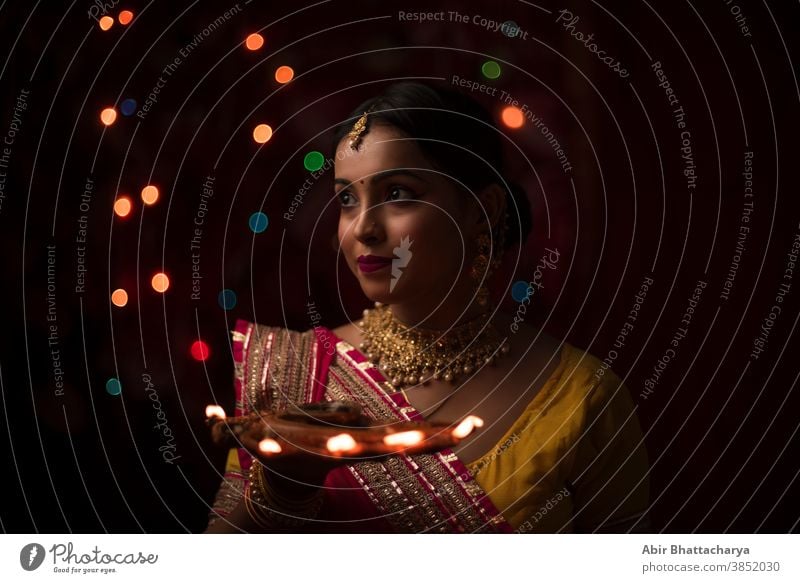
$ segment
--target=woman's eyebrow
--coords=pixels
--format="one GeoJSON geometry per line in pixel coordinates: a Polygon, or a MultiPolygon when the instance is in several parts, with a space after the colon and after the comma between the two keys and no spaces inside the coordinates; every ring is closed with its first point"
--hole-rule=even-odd
{"type": "MultiPolygon", "coordinates": [[[[369,182],[377,182],[400,175],[401,176],[407,176],[423,182],[427,182],[419,173],[406,169],[391,169],[382,171],[376,173],[367,179],[369,182]]],[[[354,182],[345,178],[337,177],[334,181],[335,184],[341,184],[347,186],[351,185],[354,182]]]]}
{"type": "Polygon", "coordinates": [[[396,176],[407,176],[423,182],[427,181],[418,173],[408,169],[391,169],[383,171],[377,173],[372,176],[372,181],[375,182],[387,179],[396,176]]]}

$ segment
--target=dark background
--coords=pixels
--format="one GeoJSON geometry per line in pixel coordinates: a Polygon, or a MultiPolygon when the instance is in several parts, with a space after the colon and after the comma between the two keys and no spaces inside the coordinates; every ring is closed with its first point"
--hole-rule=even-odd
{"type": "MultiPolygon", "coordinates": [[[[179,532],[203,530],[226,455],[210,445],[202,412],[210,401],[234,408],[229,333],[237,317],[302,330],[312,326],[305,303],[312,298],[324,324],[334,328],[369,305],[333,248],[338,211],[331,204],[331,171],[318,180],[291,222],[282,217],[307,176],[302,157],[312,149],[331,155],[328,129],[395,78],[425,79],[448,85],[454,74],[504,89],[541,117],[566,150],[573,170],[563,172],[543,134],[530,123],[518,130],[501,129],[518,147],[509,147],[510,175],[528,188],[535,229],[523,249],[510,254],[494,291],[507,310],[517,309],[507,283],[529,280],[546,246],[560,250],[558,269],[548,272],[526,320],[602,358],[607,356],[645,276],[654,280],[633,331],[611,366],[632,390],[652,461],[652,513],[656,529],[668,532],[786,532],[798,529],[797,346],[789,346],[798,319],[798,272],[758,360],[750,358],[751,347],[772,307],[800,221],[797,200],[797,3],[776,2],[535,2],[357,2],[240,2],[241,11],[206,36],[169,79],[145,119],[121,116],[108,129],[99,124],[99,111],[131,97],[141,106],[166,65],[234,2],[123,2],[108,11],[133,10],[134,22],[103,32],[88,15],[89,3],[0,3],[0,139],[7,135],[19,91],[31,91],[14,141],[0,211],[3,287],[0,343],[1,435],[7,437],[0,517],[5,532],[179,532]],[[698,180],[691,194],[687,191],[680,137],[651,64],[659,60],[686,114],[698,180]],[[398,21],[398,11],[451,10],[519,24],[529,39],[511,38],[471,23],[398,21]],[[743,202],[744,151],[753,151],[754,208],[729,300],[719,298],[736,249],[743,202]],[[698,279],[708,282],[686,336],[647,400],[641,392],[677,328],[698,279]],[[216,177],[202,234],[200,300],[191,300],[191,235],[205,176],[216,177]],[[55,245],[55,311],[65,391],[57,396],[48,330],[47,245],[55,245]],[[613,73],[555,21],[563,7],[581,18],[575,26],[631,72],[626,80],[613,73]],[[90,175],[95,184],[89,210],[85,292],[75,293],[81,194],[90,175]],[[176,441],[176,463],[164,463],[153,403],[141,375],[149,373],[176,441]],[[134,198],[134,212],[124,221],[113,216],[112,203],[123,192],[134,198]],[[161,200],[143,211],[138,192],[147,182],[160,186],[161,200]],[[248,228],[248,216],[260,209],[270,217],[269,229],[256,236],[248,228]],[[163,267],[172,280],[167,294],[153,293],[149,277],[163,267]],[[191,359],[188,346],[199,336],[212,347],[205,363],[191,359]],[[277,131],[263,148],[252,142],[251,130],[267,122],[277,131]],[[483,80],[480,65],[490,57],[502,64],[500,79],[483,80]],[[242,48],[244,37],[260,29],[267,43],[256,53],[242,48]],[[237,292],[236,308],[223,311],[216,298],[223,287],[237,292]],[[285,87],[274,82],[274,69],[292,65],[297,77],[285,87]],[[119,286],[129,290],[128,306],[111,307],[109,293],[119,286]],[[731,7],[739,8],[752,36],[742,35],[731,7]],[[120,378],[122,395],[106,393],[106,380],[120,378]]],[[[493,113],[501,112],[499,99],[476,95],[493,113]]]]}

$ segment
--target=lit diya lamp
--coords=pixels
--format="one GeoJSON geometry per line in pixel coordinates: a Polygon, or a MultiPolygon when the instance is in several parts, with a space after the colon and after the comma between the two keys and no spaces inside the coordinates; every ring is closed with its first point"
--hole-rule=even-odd
{"type": "Polygon", "coordinates": [[[357,457],[365,458],[403,453],[410,454],[430,453],[453,447],[483,425],[482,418],[470,415],[457,424],[438,422],[415,422],[377,421],[364,416],[360,405],[349,402],[337,401],[301,405],[277,412],[265,411],[238,417],[227,417],[223,409],[217,405],[209,405],[206,409],[207,423],[211,429],[212,439],[217,444],[232,447],[242,447],[242,437],[246,435],[258,443],[258,453],[270,456],[290,455],[303,452],[328,456],[357,457]]]}

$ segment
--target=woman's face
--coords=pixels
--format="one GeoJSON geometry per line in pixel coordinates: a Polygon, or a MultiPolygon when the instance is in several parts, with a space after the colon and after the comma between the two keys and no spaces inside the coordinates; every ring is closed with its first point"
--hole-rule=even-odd
{"type": "Polygon", "coordinates": [[[351,149],[346,138],[337,146],[335,166],[335,191],[340,207],[338,236],[343,256],[369,299],[386,304],[399,304],[410,301],[434,308],[451,293],[463,293],[476,231],[472,225],[477,209],[469,195],[456,187],[455,183],[433,169],[413,140],[407,139],[392,126],[375,123],[363,135],[357,151],[351,149]],[[369,255],[385,258],[385,263],[370,265],[358,261],[369,255]]]}

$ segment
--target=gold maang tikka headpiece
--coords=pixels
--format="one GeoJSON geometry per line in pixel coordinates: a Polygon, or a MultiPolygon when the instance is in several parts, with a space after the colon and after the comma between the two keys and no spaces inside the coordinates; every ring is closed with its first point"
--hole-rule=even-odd
{"type": "Polygon", "coordinates": [[[362,116],[358,119],[351,130],[348,135],[349,140],[348,144],[352,150],[358,150],[358,145],[361,139],[362,134],[366,128],[368,112],[364,112],[362,116]]]}

